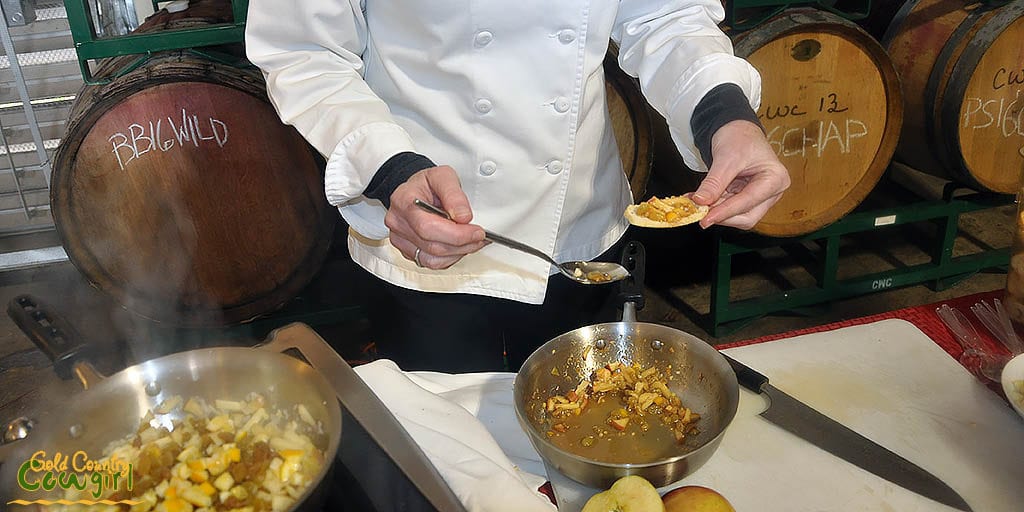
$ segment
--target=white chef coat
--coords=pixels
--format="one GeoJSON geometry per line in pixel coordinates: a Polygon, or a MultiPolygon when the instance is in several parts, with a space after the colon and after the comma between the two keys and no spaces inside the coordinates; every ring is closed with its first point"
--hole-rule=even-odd
{"type": "Polygon", "coordinates": [[[283,122],[294,126],[327,159],[325,193],[350,226],[349,247],[353,259],[366,270],[395,285],[423,291],[473,293],[540,305],[552,267],[540,259],[492,244],[443,271],[419,268],[389,243],[383,204],[362,195],[378,168],[393,155],[411,150],[456,170],[474,213],[473,222],[554,255],[555,260],[590,260],[620,239],[627,226],[622,213],[631,200],[608,114],[602,64],[610,39],[618,43],[620,67],[640,80],[647,101],[668,120],[677,146],[690,168],[706,170],[693,141],[689,120],[698,101],[715,86],[728,82],[738,84],[757,109],[761,77],[746,61],[733,56],[731,42],[717,27],[725,15],[720,0],[462,0],[292,0],[250,0],[245,43],[249,59],[263,70],[270,98],[283,122]]]}

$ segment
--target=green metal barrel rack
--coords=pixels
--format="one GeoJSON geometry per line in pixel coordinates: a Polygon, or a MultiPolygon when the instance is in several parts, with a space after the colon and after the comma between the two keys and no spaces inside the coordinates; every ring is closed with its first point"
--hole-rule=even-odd
{"type": "Polygon", "coordinates": [[[941,198],[932,200],[921,198],[903,206],[857,211],[818,231],[799,237],[780,239],[722,229],[716,230],[713,237],[714,250],[710,294],[710,312],[704,315],[689,311],[692,318],[714,336],[727,335],[769,314],[795,311],[844,299],[917,284],[925,284],[937,291],[948,288],[966,277],[987,269],[1004,269],[1009,262],[1010,247],[999,247],[959,256],[954,256],[954,243],[961,232],[960,223],[961,215],[1013,204],[1014,196],[971,191],[953,183],[947,183],[941,198]],[[930,261],[841,279],[839,273],[841,240],[849,236],[910,225],[916,223],[933,223],[936,233],[923,243],[921,249],[927,251],[930,261]],[[814,277],[815,285],[790,289],[768,295],[738,300],[731,300],[734,257],[765,250],[770,248],[781,248],[814,277]]]}
{"type": "MultiPolygon", "coordinates": [[[[243,42],[248,0],[231,0],[233,18],[233,22],[209,26],[139,34],[130,34],[113,37],[97,37],[92,13],[86,0],[65,0],[65,7],[83,78],[87,84],[100,84],[109,82],[109,78],[101,79],[94,78],[89,65],[90,61],[129,55],[139,55],[139,59],[126,69],[121,70],[119,74],[127,73],[140,65],[155,52],[162,51],[199,48],[243,42]]],[[[158,2],[153,2],[155,9],[158,2]]]]}
{"type": "Polygon", "coordinates": [[[866,18],[871,11],[871,0],[851,0],[847,1],[827,0],[728,0],[726,4],[726,16],[724,24],[733,32],[745,30],[751,28],[791,7],[811,7],[833,13],[849,20],[860,20],[866,18]]]}

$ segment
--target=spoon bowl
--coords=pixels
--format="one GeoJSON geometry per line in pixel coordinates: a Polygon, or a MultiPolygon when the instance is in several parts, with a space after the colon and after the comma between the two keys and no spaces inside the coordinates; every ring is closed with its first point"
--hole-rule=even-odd
{"type": "MultiPolygon", "coordinates": [[[[576,282],[583,284],[607,284],[622,280],[631,275],[621,264],[606,262],[572,261],[559,263],[545,253],[528,245],[492,232],[485,229],[485,239],[545,260],[557,268],[561,274],[576,282]]],[[[432,214],[451,220],[450,216],[447,212],[419,199],[414,199],[414,205],[432,214]]]]}
{"type": "Polygon", "coordinates": [[[583,284],[602,284],[608,282],[615,282],[629,277],[630,273],[625,268],[618,264],[606,262],[593,262],[572,261],[558,264],[556,264],[562,274],[574,280],[583,284]]]}

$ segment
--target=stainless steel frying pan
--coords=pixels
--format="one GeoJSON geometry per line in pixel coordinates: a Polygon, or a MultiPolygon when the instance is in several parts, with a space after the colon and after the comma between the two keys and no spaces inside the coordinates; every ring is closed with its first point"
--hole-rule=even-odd
{"type": "MultiPolygon", "coordinates": [[[[73,334],[75,330],[34,298],[23,296],[12,300],[8,313],[44,352],[53,360],[56,371],[64,377],[77,376],[86,390],[57,400],[30,420],[21,422],[7,432],[27,431],[27,438],[0,443],[0,510],[8,510],[10,500],[60,499],[62,493],[25,492],[17,483],[17,471],[38,450],[70,454],[83,449],[92,458],[99,458],[109,443],[134,432],[145,413],[173,395],[242,401],[253,391],[264,395],[268,407],[290,408],[302,403],[322,428],[322,435],[313,440],[327,461],[311,486],[289,510],[320,511],[330,478],[326,478],[338,451],[342,422],[340,403],[435,508],[445,510],[465,510],[414,441],[354,371],[322,338],[304,324],[292,324],[274,331],[264,343],[255,347],[222,347],[191,350],[159,358],[129,367],[107,378],[99,374],[87,360],[87,350],[73,334]],[[283,353],[295,350],[303,360],[283,353]]],[[[16,511],[33,511],[37,508],[18,505],[16,511]]],[[[176,419],[172,412],[166,420],[176,419]]]]}
{"type": "MultiPolygon", "coordinates": [[[[101,376],[89,362],[80,358],[86,348],[68,334],[74,331],[31,297],[19,297],[11,306],[12,317],[54,361],[59,373],[73,373],[86,390],[58,402],[30,421],[33,425],[26,438],[3,445],[0,450],[0,497],[5,509],[11,500],[56,500],[63,497],[61,490],[28,492],[19,487],[17,473],[23,463],[39,450],[44,450],[51,457],[58,451],[68,456],[82,449],[91,459],[99,459],[106,445],[136,431],[140,420],[148,411],[172,396],[201,397],[211,402],[216,399],[243,400],[253,391],[263,394],[270,410],[303,404],[322,427],[313,442],[324,453],[326,462],[316,478],[317,484],[325,479],[338,448],[341,429],[341,414],[335,392],[324,378],[308,364],[282,353],[276,336],[256,349],[237,347],[208,348],[169,355],[130,367],[109,377],[101,376]]],[[[290,510],[313,509],[323,501],[320,485],[311,485],[290,510]]],[[[172,420],[180,419],[184,414],[180,409],[157,417],[169,427],[172,420]]],[[[11,509],[30,511],[41,507],[21,505],[11,509]]]]}
{"type": "Polygon", "coordinates": [[[637,305],[642,306],[642,289],[644,257],[642,244],[632,242],[624,248],[623,264],[634,276],[623,282],[624,308],[622,321],[588,326],[558,336],[540,347],[526,361],[515,379],[514,394],[517,418],[533,445],[547,465],[578,482],[593,488],[607,488],[619,478],[628,475],[641,475],[658,488],[678,481],[702,466],[717,448],[727,427],[736,415],[739,399],[737,378],[729,363],[715,348],[693,335],[661,325],[637,322],[635,316],[637,305]],[[686,405],[701,415],[699,434],[686,442],[678,454],[648,463],[610,463],[597,461],[561,449],[549,441],[545,430],[537,425],[534,397],[564,394],[605,364],[615,361],[631,364],[637,363],[644,367],[672,365],[679,373],[668,385],[686,405]]]}

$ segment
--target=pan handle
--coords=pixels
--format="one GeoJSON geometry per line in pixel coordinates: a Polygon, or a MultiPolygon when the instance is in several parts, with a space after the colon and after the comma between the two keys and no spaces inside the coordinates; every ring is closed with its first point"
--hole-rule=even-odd
{"type": "Polygon", "coordinates": [[[266,341],[255,348],[283,353],[294,350],[326,379],[335,391],[341,404],[416,487],[425,499],[438,510],[457,512],[467,510],[422,450],[399,422],[372,390],[341,356],[309,326],[299,323],[294,323],[272,331],[266,341]]]}
{"type": "Polygon", "coordinates": [[[623,322],[636,322],[636,311],[644,308],[644,298],[643,291],[646,261],[644,245],[637,241],[631,241],[622,249],[621,264],[629,271],[629,275],[619,283],[619,299],[623,304],[623,322]]]}
{"type": "Polygon", "coordinates": [[[90,347],[82,342],[82,338],[72,325],[45,303],[30,295],[19,295],[11,300],[7,309],[8,314],[16,324],[53,363],[54,370],[61,379],[67,380],[77,375],[86,389],[100,381],[103,377],[89,362],[91,351],[90,347]]]}

